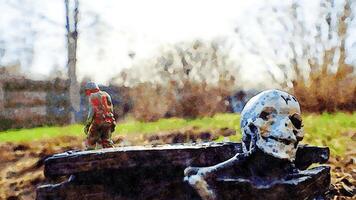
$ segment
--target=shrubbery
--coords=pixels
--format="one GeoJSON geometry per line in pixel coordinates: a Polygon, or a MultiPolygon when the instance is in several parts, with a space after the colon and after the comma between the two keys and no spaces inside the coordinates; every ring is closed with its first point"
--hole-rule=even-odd
{"type": "Polygon", "coordinates": [[[221,83],[217,86],[210,86],[205,84],[186,81],[181,88],[174,82],[172,82],[165,86],[146,83],[140,84],[132,88],[130,94],[133,104],[132,114],[137,119],[145,121],[154,121],[160,118],[171,117],[180,117],[189,118],[205,116],[211,116],[217,113],[226,112],[228,108],[228,103],[227,99],[231,92],[221,83]]]}
{"type": "Polygon", "coordinates": [[[356,110],[356,78],[352,71],[352,68],[347,68],[339,70],[337,73],[328,73],[324,71],[319,71],[321,72],[311,74],[308,82],[297,80],[293,82],[293,88],[292,90],[298,99],[302,107],[303,111],[312,112],[335,112],[339,110],[345,111],[352,112],[356,110]]]}
{"type": "Polygon", "coordinates": [[[226,112],[228,108],[228,104],[227,100],[236,84],[236,81],[233,75],[238,70],[238,66],[230,59],[224,46],[224,42],[218,41],[206,42],[199,41],[180,43],[168,47],[157,56],[137,66],[124,71],[117,80],[122,84],[130,86],[129,95],[133,106],[131,111],[136,119],[147,121],[152,121],[166,117],[181,117],[190,118],[202,116],[211,116],[217,113],[226,112]]]}
{"type": "MultiPolygon", "coordinates": [[[[235,92],[239,91],[240,82],[237,83],[235,76],[239,77],[237,66],[234,62],[230,62],[226,52],[222,51],[218,45],[213,43],[208,43],[194,42],[190,46],[184,43],[184,48],[178,45],[175,50],[173,49],[163,52],[157,59],[153,59],[146,63],[146,67],[143,71],[150,69],[147,73],[152,73],[150,76],[155,78],[143,81],[135,78],[132,74],[135,75],[135,71],[129,71],[122,73],[121,80],[127,85],[129,85],[126,99],[130,99],[132,104],[129,111],[136,119],[144,121],[154,121],[160,118],[173,117],[178,117],[191,118],[205,116],[211,116],[217,113],[226,112],[231,110],[228,100],[235,92]],[[126,84],[131,81],[133,84],[126,84]],[[228,66],[236,66],[231,68],[228,66]]],[[[307,77],[298,75],[280,84],[280,88],[294,94],[298,99],[301,105],[303,112],[335,112],[339,110],[352,112],[356,110],[356,78],[352,67],[346,64],[342,59],[345,57],[340,57],[337,71],[333,73],[329,71],[330,62],[328,56],[335,56],[327,53],[322,63],[318,65],[310,65],[310,71],[307,77]],[[287,81],[293,82],[292,87],[285,86],[287,81]]],[[[298,65],[291,68],[294,69],[299,69],[298,65]]]]}

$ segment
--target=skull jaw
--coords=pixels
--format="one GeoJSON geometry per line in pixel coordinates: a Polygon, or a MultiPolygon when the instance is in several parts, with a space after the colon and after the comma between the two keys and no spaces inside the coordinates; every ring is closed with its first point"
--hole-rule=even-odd
{"type": "Polygon", "coordinates": [[[285,160],[288,160],[292,162],[295,160],[295,156],[296,154],[297,148],[295,148],[295,144],[292,143],[287,145],[287,144],[273,140],[263,139],[265,138],[259,138],[256,143],[256,146],[265,153],[274,157],[285,160]]]}

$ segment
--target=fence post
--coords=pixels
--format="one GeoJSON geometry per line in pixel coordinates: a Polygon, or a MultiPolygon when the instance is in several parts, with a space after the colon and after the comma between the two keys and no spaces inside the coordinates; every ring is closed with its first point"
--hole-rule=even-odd
{"type": "Polygon", "coordinates": [[[3,84],[0,80],[0,116],[3,114],[4,110],[5,97],[3,96],[5,96],[4,91],[5,93],[3,86],[3,84]]]}
{"type": "Polygon", "coordinates": [[[70,123],[76,123],[76,115],[80,108],[80,104],[79,87],[77,80],[76,72],[77,52],[77,43],[78,33],[77,29],[79,8],[79,1],[77,0],[71,1],[65,0],[66,21],[67,37],[67,51],[68,61],[67,65],[68,69],[68,77],[70,82],[69,91],[70,107],[71,105],[70,114],[70,123]]]}

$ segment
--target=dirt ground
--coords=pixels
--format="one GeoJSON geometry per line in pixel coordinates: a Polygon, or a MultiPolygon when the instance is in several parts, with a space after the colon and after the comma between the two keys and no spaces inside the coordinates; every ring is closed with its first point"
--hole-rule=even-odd
{"type": "MultiPolygon", "coordinates": [[[[35,191],[37,186],[47,183],[43,174],[43,163],[46,158],[53,154],[75,149],[83,149],[83,142],[80,138],[74,137],[63,137],[54,139],[21,144],[5,143],[0,144],[0,199],[9,200],[26,200],[35,199],[35,191]]],[[[356,199],[355,190],[356,192],[356,150],[351,147],[349,147],[343,158],[331,156],[329,163],[332,168],[332,183],[329,194],[334,199],[356,199]]],[[[212,132],[206,131],[185,130],[168,133],[161,133],[147,136],[131,137],[118,137],[114,139],[117,146],[128,145],[149,144],[172,143],[178,143],[192,140],[197,142],[215,139],[220,135],[229,135],[234,133],[234,130],[222,129],[221,130],[212,132]]]]}

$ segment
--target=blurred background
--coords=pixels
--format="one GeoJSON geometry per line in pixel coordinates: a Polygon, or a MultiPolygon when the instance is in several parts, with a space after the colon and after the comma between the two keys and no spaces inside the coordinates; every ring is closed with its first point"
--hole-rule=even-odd
{"type": "Polygon", "coordinates": [[[129,1],[67,0],[0,0],[0,188],[6,188],[0,194],[0,199],[33,199],[36,186],[46,182],[41,171],[44,159],[51,154],[73,149],[83,149],[82,141],[85,137],[82,123],[87,115],[87,100],[82,89],[87,81],[95,81],[112,96],[118,125],[113,137],[117,146],[212,141],[239,141],[241,137],[239,126],[239,114],[248,100],[262,90],[273,88],[281,89],[295,95],[301,104],[306,134],[304,143],[330,147],[332,155],[330,161],[333,168],[333,182],[332,195],[340,199],[355,197],[356,95],[356,2],[352,0],[290,0],[242,1],[219,0],[172,1],[156,0],[147,1],[133,0],[129,1]]]}

